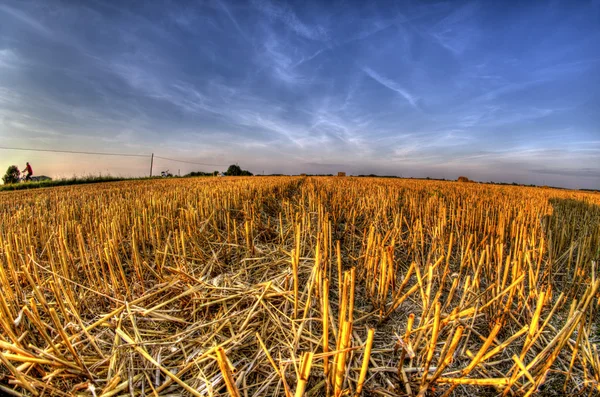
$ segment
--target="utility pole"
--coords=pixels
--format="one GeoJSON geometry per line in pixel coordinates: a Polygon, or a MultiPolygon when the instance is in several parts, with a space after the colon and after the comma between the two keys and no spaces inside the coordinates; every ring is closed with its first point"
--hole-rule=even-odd
{"type": "Polygon", "coordinates": [[[152,177],[153,165],[153,161],[154,153],[152,153],[151,156],[151,160],[150,173],[150,177],[152,177]]]}

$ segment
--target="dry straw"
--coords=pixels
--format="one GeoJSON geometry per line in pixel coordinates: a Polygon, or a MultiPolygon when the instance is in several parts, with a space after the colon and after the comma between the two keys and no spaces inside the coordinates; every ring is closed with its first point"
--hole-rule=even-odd
{"type": "Polygon", "coordinates": [[[428,181],[356,178],[256,177],[152,180],[0,193],[0,392],[8,395],[85,396],[149,395],[242,396],[477,395],[515,396],[575,394],[600,395],[600,277],[600,195],[551,189],[428,181]]]}

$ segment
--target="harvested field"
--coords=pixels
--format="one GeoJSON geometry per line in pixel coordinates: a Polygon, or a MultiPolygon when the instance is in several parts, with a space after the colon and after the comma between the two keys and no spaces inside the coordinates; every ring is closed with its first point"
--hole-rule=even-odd
{"type": "Polygon", "coordinates": [[[562,190],[398,179],[283,177],[149,180],[0,193],[0,390],[8,395],[163,396],[328,396],[531,395],[600,395],[600,276],[600,195],[562,190]]]}

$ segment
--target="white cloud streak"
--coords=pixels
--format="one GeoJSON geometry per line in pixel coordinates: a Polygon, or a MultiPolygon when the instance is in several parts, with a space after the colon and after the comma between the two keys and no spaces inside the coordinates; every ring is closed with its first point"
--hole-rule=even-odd
{"type": "Polygon", "coordinates": [[[401,96],[415,109],[419,109],[418,102],[417,104],[418,98],[410,93],[398,83],[395,81],[385,77],[376,72],[372,68],[366,67],[362,69],[367,75],[380,84],[385,87],[395,92],[401,96]]]}
{"type": "Polygon", "coordinates": [[[274,3],[268,0],[255,0],[253,3],[259,10],[272,20],[276,20],[281,22],[289,29],[304,38],[317,41],[324,41],[328,39],[327,31],[321,26],[311,26],[302,22],[291,8],[274,3]]]}
{"type": "Polygon", "coordinates": [[[0,4],[0,11],[7,14],[23,23],[38,33],[46,37],[53,37],[53,32],[35,18],[20,10],[9,6],[5,4],[0,4]]]}

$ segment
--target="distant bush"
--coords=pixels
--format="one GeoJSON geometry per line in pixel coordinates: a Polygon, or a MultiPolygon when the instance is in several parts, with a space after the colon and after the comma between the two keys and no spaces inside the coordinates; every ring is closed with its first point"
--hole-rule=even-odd
{"type": "Polygon", "coordinates": [[[212,176],[216,176],[218,173],[218,171],[210,172],[205,172],[197,171],[195,172],[191,172],[185,175],[187,177],[197,177],[212,176]]]}
{"type": "Polygon", "coordinates": [[[247,170],[242,170],[240,166],[236,164],[234,165],[230,165],[228,169],[225,174],[225,175],[230,176],[252,176],[253,174],[247,170]]]}
{"type": "Polygon", "coordinates": [[[17,166],[16,165],[12,165],[8,167],[8,168],[5,175],[2,177],[4,184],[14,184],[19,182],[20,172],[17,166]]]}
{"type": "Polygon", "coordinates": [[[458,182],[471,182],[467,177],[463,176],[459,176],[458,178],[458,182]]]}

